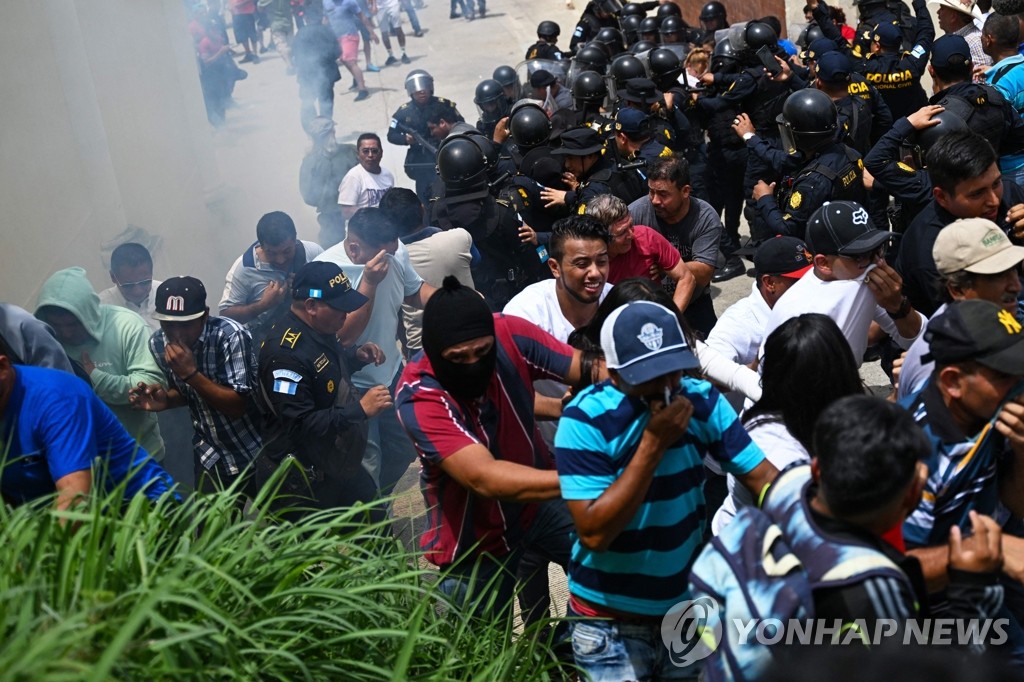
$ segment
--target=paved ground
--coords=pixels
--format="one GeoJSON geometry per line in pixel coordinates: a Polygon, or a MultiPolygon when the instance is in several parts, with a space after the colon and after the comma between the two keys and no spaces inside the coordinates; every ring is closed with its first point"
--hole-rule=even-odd
{"type": "MultiPolygon", "coordinates": [[[[520,0],[516,2],[490,2],[488,17],[471,22],[448,19],[448,4],[433,0],[418,14],[426,36],[416,39],[408,29],[408,52],[413,64],[392,66],[365,76],[372,97],[356,104],[347,88],[352,80],[343,68],[343,80],[337,84],[335,110],[338,138],[343,142],[354,142],[359,133],[373,131],[384,137],[391,114],[408,99],[403,86],[405,75],[413,68],[424,68],[434,76],[437,94],[455,100],[465,118],[473,123],[478,116],[471,98],[476,84],[500,64],[516,65],[534,38],[535,25],[542,19],[553,19],[561,25],[563,44],[567,44],[578,12],[566,10],[561,0],[520,0]]],[[[231,238],[241,247],[253,240],[257,218],[268,211],[282,210],[294,217],[301,238],[315,239],[318,230],[314,210],[303,203],[298,191],[298,171],[309,142],[299,124],[297,85],[276,53],[270,52],[259,65],[244,65],[250,78],[238,84],[234,96],[240,107],[228,111],[226,126],[215,133],[214,145],[224,184],[218,209],[223,211],[231,238]]],[[[400,487],[407,492],[395,505],[396,516],[410,518],[423,512],[413,465],[400,487]]],[[[741,277],[712,288],[718,312],[750,292],[751,278],[741,277]]],[[[405,150],[385,143],[383,164],[391,170],[401,186],[413,187],[401,169],[405,150]]],[[[868,384],[879,390],[885,381],[876,364],[864,367],[863,374],[868,384]]],[[[374,46],[374,60],[379,66],[387,56],[382,47],[374,46]]],[[[412,528],[406,527],[407,539],[412,528]]]]}

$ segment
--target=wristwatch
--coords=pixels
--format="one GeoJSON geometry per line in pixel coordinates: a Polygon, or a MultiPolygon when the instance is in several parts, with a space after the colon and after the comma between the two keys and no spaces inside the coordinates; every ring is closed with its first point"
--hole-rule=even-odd
{"type": "Polygon", "coordinates": [[[892,320],[897,321],[903,319],[908,316],[913,309],[907,297],[903,296],[900,304],[897,310],[893,312],[886,311],[888,315],[892,320]]]}
{"type": "Polygon", "coordinates": [[[747,132],[742,135],[742,138],[744,142],[748,142],[751,138],[755,136],[755,132],[747,132]]]}

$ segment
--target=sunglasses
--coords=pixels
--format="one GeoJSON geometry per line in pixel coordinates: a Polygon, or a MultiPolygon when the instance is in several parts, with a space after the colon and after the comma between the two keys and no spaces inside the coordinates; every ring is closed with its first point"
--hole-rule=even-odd
{"type": "Polygon", "coordinates": [[[129,282],[123,283],[119,281],[117,283],[118,286],[124,288],[148,288],[151,286],[153,279],[146,279],[133,282],[129,282]]]}

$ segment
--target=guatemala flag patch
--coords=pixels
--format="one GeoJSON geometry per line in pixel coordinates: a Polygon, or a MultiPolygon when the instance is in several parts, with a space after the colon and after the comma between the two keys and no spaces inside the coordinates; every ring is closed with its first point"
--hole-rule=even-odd
{"type": "Polygon", "coordinates": [[[275,380],[273,387],[273,391],[279,393],[290,395],[296,395],[298,384],[285,380],[275,380]]]}

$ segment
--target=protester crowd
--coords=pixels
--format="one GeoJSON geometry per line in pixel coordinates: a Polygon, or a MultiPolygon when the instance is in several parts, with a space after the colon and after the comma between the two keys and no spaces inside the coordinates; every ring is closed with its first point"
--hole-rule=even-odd
{"type": "MultiPolygon", "coordinates": [[[[44,282],[33,312],[0,304],[0,407],[6,456],[1,482],[5,504],[20,504],[55,494],[60,509],[96,488],[126,482],[125,496],[175,494],[160,434],[191,424],[193,487],[199,495],[235,485],[243,502],[285,467],[275,506],[283,524],[318,510],[366,504],[372,521],[387,518],[389,496],[417,458],[427,517],[420,548],[441,573],[441,590],[486,618],[505,612],[516,596],[527,624],[550,616],[549,563],[563,567],[569,580],[568,619],[554,629],[590,680],[695,679],[702,670],[752,680],[801,654],[733,640],[726,615],[835,620],[860,643],[875,622],[910,623],[938,617],[1003,621],[1006,637],[977,637],[961,651],[1024,664],[1024,187],[1023,5],[938,0],[939,38],[924,0],[862,0],[855,32],[822,0],[807,4],[808,25],[794,44],[783,39],[775,16],[729,25],[726,4],[713,0],[687,18],[676,3],[590,1],[563,49],[557,22],[542,20],[521,65],[499,67],[476,87],[477,122],[470,125],[421,68],[405,78],[408,97],[382,133],[359,133],[354,150],[336,142],[333,103],[340,64],[351,72],[358,101],[368,96],[357,61],[359,42],[382,30],[390,65],[406,60],[401,10],[422,34],[410,2],[233,0],[232,33],[246,63],[259,63],[264,25],[301,89],[301,122],[313,143],[299,178],[304,201],[317,210],[320,243],[299,239],[292,216],[269,209],[227,272],[219,300],[196,277],[156,273],[145,245],[124,242],[110,255],[110,288],[97,293],[82,268],[60,269],[44,282]],[[713,604],[726,629],[700,628],[706,656],[681,661],[663,638],[667,613],[694,598],[713,604]],[[416,191],[400,187],[382,163],[382,137],[408,148],[403,167],[416,191]],[[716,315],[714,283],[751,275],[750,294],[716,315]],[[879,363],[892,384],[886,396],[872,394],[858,373],[864,363],[879,363]]],[[[191,24],[211,123],[220,124],[238,78],[219,1],[192,7],[191,24]]],[[[484,17],[486,6],[452,2],[452,17],[484,17]]]]}

